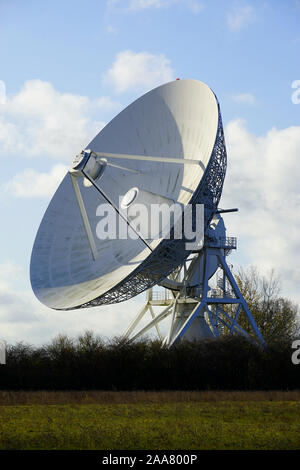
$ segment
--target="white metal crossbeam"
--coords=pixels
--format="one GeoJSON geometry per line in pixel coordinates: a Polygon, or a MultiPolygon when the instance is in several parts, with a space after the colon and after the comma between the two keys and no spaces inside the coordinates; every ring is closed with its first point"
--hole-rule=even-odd
{"type": "Polygon", "coordinates": [[[190,159],[182,158],[172,158],[156,156],[144,155],[136,155],[124,154],[114,153],[96,152],[92,151],[92,153],[98,157],[106,158],[110,159],[111,158],[134,160],[157,162],[169,163],[185,165],[194,165],[201,166],[205,170],[203,163],[199,160],[190,159]]]}
{"type": "Polygon", "coordinates": [[[93,235],[84,203],[79,186],[78,181],[76,176],[72,175],[72,173],[69,173],[78,205],[81,215],[89,243],[94,260],[98,259],[98,253],[93,235]]]}

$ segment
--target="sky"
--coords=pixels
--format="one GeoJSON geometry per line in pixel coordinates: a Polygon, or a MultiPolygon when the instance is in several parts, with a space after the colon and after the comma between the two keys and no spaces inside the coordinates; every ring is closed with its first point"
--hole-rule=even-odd
{"type": "Polygon", "coordinates": [[[229,162],[220,207],[238,207],[240,212],[226,215],[225,220],[228,235],[238,236],[238,250],[229,258],[234,267],[256,265],[261,272],[266,274],[273,268],[282,279],[282,295],[300,304],[300,191],[300,27],[300,0],[241,1],[237,0],[45,0],[0,0],[0,208],[2,216],[0,266],[0,337],[10,343],[21,341],[41,345],[60,333],[75,336],[88,329],[107,338],[121,334],[144,302],[145,293],[123,304],[74,311],[60,312],[46,308],[35,299],[30,287],[29,266],[32,247],[39,224],[53,194],[74,156],[122,109],[146,91],[176,78],[191,78],[203,81],[213,89],[220,103],[229,162]]]}

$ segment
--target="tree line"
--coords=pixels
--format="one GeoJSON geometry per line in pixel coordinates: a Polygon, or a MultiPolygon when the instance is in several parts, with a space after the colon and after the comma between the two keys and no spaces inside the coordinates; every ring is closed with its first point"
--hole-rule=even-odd
{"type": "Polygon", "coordinates": [[[276,342],[265,350],[253,344],[241,336],[226,336],[198,343],[184,341],[171,349],[162,348],[160,342],[145,340],[129,343],[117,338],[109,342],[105,342],[99,337],[94,336],[92,332],[86,332],[75,340],[65,336],[58,336],[50,344],[40,347],[35,347],[21,343],[8,347],[6,365],[0,367],[0,389],[5,390],[73,390],[149,390],[153,391],[166,390],[283,390],[300,389],[300,366],[292,364],[291,357],[293,351],[290,342],[276,342]]]}

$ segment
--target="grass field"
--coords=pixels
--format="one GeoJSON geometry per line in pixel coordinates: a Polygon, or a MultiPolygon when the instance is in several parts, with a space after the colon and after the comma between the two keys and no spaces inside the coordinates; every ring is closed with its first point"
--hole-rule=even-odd
{"type": "Polygon", "coordinates": [[[124,449],[170,450],[183,449],[300,449],[300,392],[94,392],[0,392],[0,449],[103,449],[107,450],[124,449]]]}

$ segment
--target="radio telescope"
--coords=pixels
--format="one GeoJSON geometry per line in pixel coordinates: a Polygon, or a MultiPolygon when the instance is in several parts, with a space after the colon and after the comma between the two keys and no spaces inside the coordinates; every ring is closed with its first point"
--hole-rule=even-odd
{"type": "Polygon", "coordinates": [[[250,324],[257,342],[264,345],[263,338],[250,312],[225,258],[236,246],[236,238],[227,237],[222,214],[236,209],[222,210],[218,208],[225,176],[227,159],[219,104],[215,95],[208,86],[197,80],[186,79],[173,81],[158,87],[140,97],[111,120],[75,159],[48,206],[37,233],[32,252],[30,271],[32,289],[39,300],[48,307],[59,310],[66,310],[99,306],[125,301],[147,290],[147,302],[124,334],[125,338],[134,339],[148,332],[150,328],[155,327],[164,345],[170,347],[182,338],[197,340],[219,336],[225,329],[251,338],[238,322],[242,315],[250,324]],[[143,223],[137,224],[133,208],[139,204],[147,209],[160,204],[170,207],[175,204],[182,208],[182,217],[174,219],[167,234],[159,230],[153,235],[153,220],[151,232],[143,230],[143,223]],[[188,219],[195,230],[197,219],[194,208],[202,204],[203,237],[190,249],[185,236],[175,236],[183,221],[188,219]],[[101,223],[103,228],[103,206],[114,220],[113,229],[119,235],[105,238],[98,236],[101,223]],[[168,317],[170,322],[166,338],[161,337],[159,322],[168,317]],[[152,289],[157,284],[166,290],[163,298],[156,298],[152,289]],[[151,317],[147,325],[138,330],[138,325],[149,310],[151,317]],[[120,231],[125,227],[131,236],[120,236],[120,231]],[[157,315],[154,311],[154,306],[162,306],[163,310],[157,315]],[[217,276],[217,283],[213,289],[210,284],[217,276]]]}

